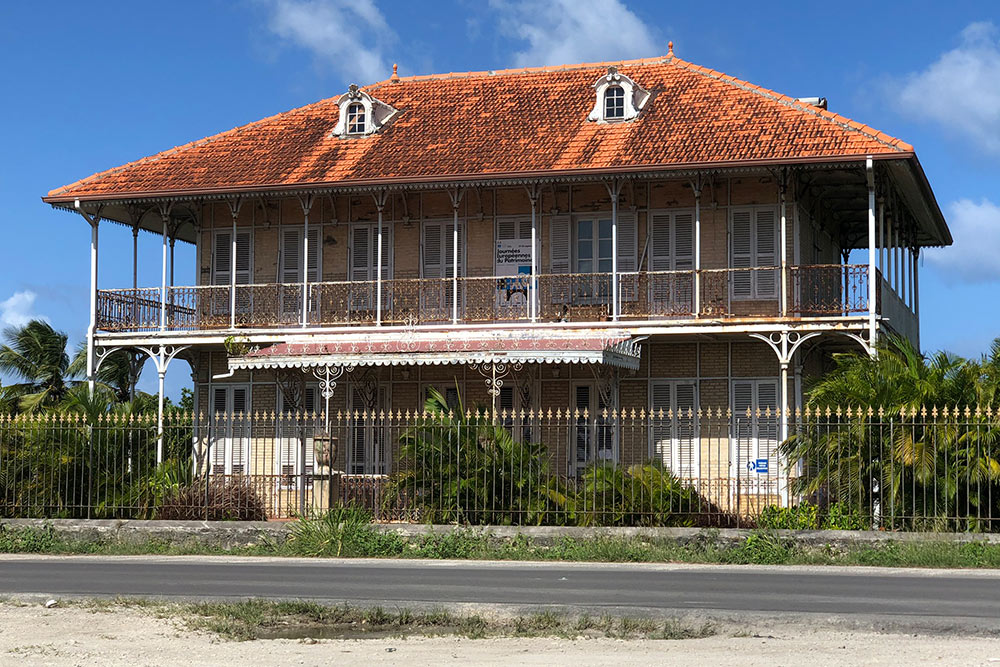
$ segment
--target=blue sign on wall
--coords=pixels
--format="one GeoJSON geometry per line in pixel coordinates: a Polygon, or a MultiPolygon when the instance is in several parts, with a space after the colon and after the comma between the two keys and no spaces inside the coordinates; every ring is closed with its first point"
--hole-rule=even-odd
{"type": "Polygon", "coordinates": [[[760,474],[767,474],[769,471],[769,460],[766,458],[760,458],[758,459],[749,461],[747,464],[748,471],[760,474]]]}

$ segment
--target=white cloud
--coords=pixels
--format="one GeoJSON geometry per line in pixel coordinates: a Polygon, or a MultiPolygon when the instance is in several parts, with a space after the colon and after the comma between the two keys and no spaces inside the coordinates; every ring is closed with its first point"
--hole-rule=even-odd
{"type": "Polygon", "coordinates": [[[598,61],[609,61],[653,56],[666,53],[666,44],[659,44],[648,27],[619,0],[491,0],[490,5],[500,13],[500,28],[502,33],[525,43],[525,48],[514,52],[514,65],[518,67],[567,64],[598,61]]]}
{"type": "Polygon", "coordinates": [[[47,320],[47,318],[34,312],[34,305],[37,297],[36,293],[29,291],[20,291],[14,293],[11,297],[0,303],[0,323],[5,327],[11,326],[20,327],[35,319],[47,320]]]}
{"type": "Polygon", "coordinates": [[[954,245],[946,248],[929,248],[925,250],[927,262],[942,270],[942,277],[948,282],[986,283],[1000,281],[1000,206],[984,198],[978,203],[968,199],[959,199],[948,206],[948,222],[954,238],[954,245]]]}
{"type": "Polygon", "coordinates": [[[938,60],[922,71],[914,73],[889,87],[899,113],[918,119],[934,121],[972,140],[976,145],[989,152],[1000,153],[1000,32],[992,22],[977,22],[969,25],[962,31],[960,46],[941,55],[938,60]]]}
{"type": "Polygon", "coordinates": [[[386,61],[385,48],[397,37],[372,0],[267,0],[271,10],[269,28],[274,34],[313,53],[320,65],[331,68],[346,79],[364,85],[389,78],[391,70],[386,61]]]}

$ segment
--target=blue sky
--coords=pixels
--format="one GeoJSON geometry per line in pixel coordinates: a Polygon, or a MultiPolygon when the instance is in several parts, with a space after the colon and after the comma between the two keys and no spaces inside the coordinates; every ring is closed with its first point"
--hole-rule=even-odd
{"type": "MultiPolygon", "coordinates": [[[[88,228],[78,216],[50,209],[38,199],[49,190],[109,167],[342,92],[350,82],[364,83],[388,77],[395,61],[402,75],[655,56],[672,40],[680,57],[794,96],[826,96],[832,110],[913,143],[957,240],[953,248],[929,253],[921,268],[922,343],[926,350],[943,349],[977,356],[1000,331],[1000,309],[994,308],[1000,275],[1000,10],[995,2],[883,2],[834,13],[828,3],[757,2],[674,3],[627,0],[551,0],[400,2],[364,0],[209,0],[146,3],[105,1],[10,2],[0,5],[0,89],[7,103],[0,106],[0,200],[4,204],[0,283],[0,324],[15,324],[43,316],[78,342],[87,328],[88,228]]],[[[131,234],[110,224],[102,229],[100,286],[123,287],[131,284],[131,234]]],[[[159,238],[144,234],[140,239],[140,285],[159,284],[159,238]]],[[[194,281],[193,251],[178,244],[177,284],[194,281]]],[[[179,363],[167,374],[168,393],[175,397],[189,380],[186,364],[179,363]]],[[[149,366],[141,388],[155,392],[155,374],[149,366]]]]}

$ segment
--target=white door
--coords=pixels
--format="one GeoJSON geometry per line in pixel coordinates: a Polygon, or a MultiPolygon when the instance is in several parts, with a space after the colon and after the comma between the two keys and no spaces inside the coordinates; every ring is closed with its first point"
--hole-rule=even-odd
{"type": "MultiPolygon", "coordinates": [[[[219,230],[214,235],[212,284],[218,286],[230,286],[232,277],[233,237],[231,230],[219,230]]],[[[236,233],[236,266],[236,286],[249,285],[252,281],[252,231],[238,229],[236,233]]],[[[228,315],[231,307],[229,290],[212,291],[211,311],[214,316],[228,315]]],[[[252,296],[249,290],[237,287],[236,302],[236,315],[250,315],[252,308],[252,296]]]]}
{"type": "MultiPolygon", "coordinates": [[[[303,271],[305,267],[303,233],[305,227],[281,227],[280,235],[279,281],[281,285],[279,297],[282,322],[289,323],[299,322],[301,318],[303,271]]],[[[318,282],[321,272],[321,230],[314,226],[309,228],[308,259],[308,280],[310,284],[318,282]]],[[[310,306],[314,315],[318,304],[313,302],[310,306]]]]}
{"type": "Polygon", "coordinates": [[[277,446],[275,461],[280,488],[295,488],[299,490],[312,486],[312,478],[315,467],[315,447],[313,438],[317,425],[315,416],[318,412],[317,397],[317,386],[307,386],[301,406],[295,406],[286,400],[284,394],[279,390],[279,412],[277,446]]]}
{"type": "MultiPolygon", "coordinates": [[[[351,229],[351,239],[349,251],[350,265],[349,307],[352,311],[363,314],[364,318],[374,318],[376,287],[375,283],[378,264],[377,250],[378,224],[354,224],[351,229]]],[[[392,276],[392,225],[383,224],[382,233],[382,281],[390,281],[392,276]]],[[[387,313],[392,295],[391,285],[383,285],[383,311],[387,313]]]]}
{"type": "Polygon", "coordinates": [[[776,489],[779,476],[778,436],[779,432],[777,412],[778,400],[778,381],[773,379],[747,380],[732,380],[732,401],[734,416],[731,462],[732,477],[740,481],[740,485],[744,492],[762,492],[776,489]]]}
{"type": "Polygon", "coordinates": [[[348,451],[347,469],[350,474],[381,475],[390,473],[389,453],[387,447],[387,439],[388,435],[384,416],[388,410],[388,386],[380,385],[374,389],[375,394],[374,401],[367,391],[362,391],[358,386],[352,386],[350,391],[351,403],[349,414],[352,422],[350,430],[350,446],[348,451]]]}
{"type": "MultiPolygon", "coordinates": [[[[439,321],[451,319],[453,310],[453,293],[452,278],[455,270],[454,235],[454,221],[428,221],[423,224],[421,249],[422,257],[421,265],[423,281],[421,286],[419,318],[423,321],[439,321]]],[[[460,220],[458,230],[459,250],[457,260],[457,274],[460,278],[464,275],[465,255],[465,233],[464,226],[460,220]]],[[[463,300],[460,279],[459,296],[459,315],[460,319],[463,300]]]]}

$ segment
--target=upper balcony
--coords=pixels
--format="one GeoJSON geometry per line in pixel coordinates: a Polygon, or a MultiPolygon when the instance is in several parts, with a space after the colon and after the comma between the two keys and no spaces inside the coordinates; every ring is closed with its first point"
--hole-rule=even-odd
{"type": "Polygon", "coordinates": [[[107,332],[250,330],[392,326],[517,323],[552,323],[653,322],[665,326],[750,321],[833,320],[869,314],[868,269],[867,265],[811,265],[789,267],[784,281],[779,267],[619,273],[617,277],[617,309],[615,305],[613,273],[539,275],[533,282],[528,275],[370,281],[321,282],[306,284],[236,284],[234,294],[229,285],[185,287],[152,288],[99,290],[97,297],[97,329],[107,332]],[[782,284],[787,283],[787,299],[780,298],[782,284]],[[302,291],[308,291],[307,308],[303,309],[302,291]]]}

